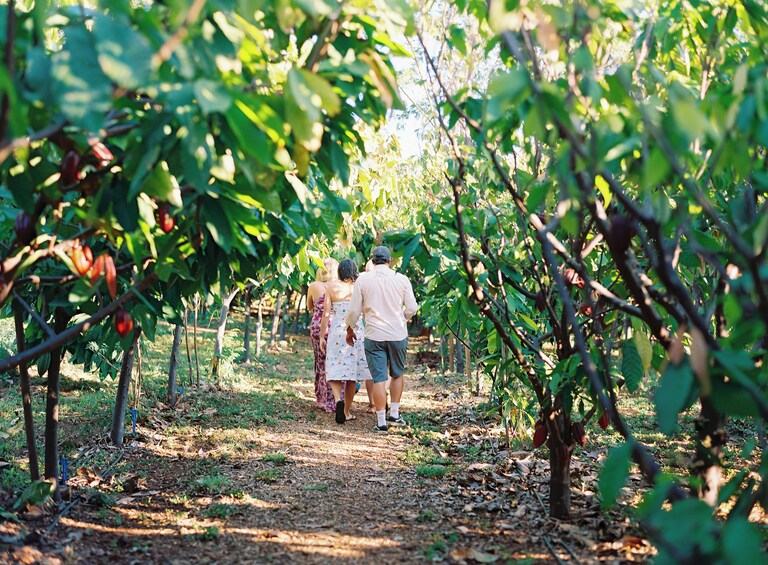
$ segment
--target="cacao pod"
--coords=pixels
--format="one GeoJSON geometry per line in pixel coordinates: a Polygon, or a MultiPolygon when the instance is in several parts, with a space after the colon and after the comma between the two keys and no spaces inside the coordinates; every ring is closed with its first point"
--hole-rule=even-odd
{"type": "Polygon", "coordinates": [[[598,423],[603,430],[605,430],[609,427],[610,421],[608,415],[605,411],[598,420],[598,423]]]}
{"type": "Polygon", "coordinates": [[[117,295],[117,290],[116,269],[112,257],[106,254],[105,258],[104,271],[108,289],[110,295],[112,299],[115,299],[117,295]]]}
{"type": "Polygon", "coordinates": [[[113,154],[107,147],[107,146],[100,142],[96,142],[91,148],[92,154],[96,157],[98,166],[101,168],[108,166],[114,158],[113,154]]]}
{"type": "Polygon", "coordinates": [[[124,338],[130,333],[133,328],[133,321],[129,312],[124,309],[119,309],[114,316],[114,323],[117,333],[124,338]]]}
{"type": "Polygon", "coordinates": [[[582,277],[572,268],[567,268],[563,274],[566,284],[569,288],[575,285],[576,286],[581,289],[584,288],[584,281],[582,277]]]}
{"type": "Polygon", "coordinates": [[[574,441],[583,447],[586,445],[586,436],[584,426],[581,422],[572,422],[571,428],[572,434],[574,441]]]}
{"type": "Polygon", "coordinates": [[[592,313],[592,309],[587,302],[582,302],[580,305],[578,310],[580,314],[585,314],[583,315],[590,316],[592,313]]]}
{"type": "Polygon", "coordinates": [[[91,267],[93,260],[92,250],[87,246],[82,246],[78,244],[74,247],[70,253],[70,258],[77,272],[81,275],[86,275],[91,267]]]}
{"type": "Polygon", "coordinates": [[[533,439],[533,443],[535,448],[539,447],[545,443],[548,435],[548,431],[546,426],[540,418],[535,425],[535,429],[533,439]]]}
{"type": "Polygon", "coordinates": [[[105,267],[105,255],[99,255],[93,263],[91,271],[90,279],[92,284],[95,284],[99,277],[104,273],[105,267]]]}
{"type": "Polygon", "coordinates": [[[60,167],[60,181],[62,185],[69,186],[75,184],[82,178],[81,163],[80,155],[75,150],[71,150],[66,153],[62,159],[60,167]]]}
{"type": "Polygon", "coordinates": [[[541,289],[535,296],[534,300],[535,302],[535,306],[538,311],[543,312],[546,310],[547,302],[546,295],[541,289]]]}
{"type": "Polygon", "coordinates": [[[36,234],[35,226],[31,216],[26,212],[22,210],[17,214],[14,225],[14,231],[18,240],[21,245],[27,245],[35,238],[36,234]]]}
{"type": "Polygon", "coordinates": [[[626,216],[619,214],[613,216],[607,236],[607,241],[612,251],[619,255],[624,255],[629,248],[632,238],[636,232],[635,228],[630,219],[626,216]]]}
{"type": "Polygon", "coordinates": [[[166,203],[161,205],[158,209],[157,214],[157,220],[160,227],[163,232],[167,234],[171,232],[175,225],[175,218],[171,215],[170,210],[170,206],[166,203]]]}

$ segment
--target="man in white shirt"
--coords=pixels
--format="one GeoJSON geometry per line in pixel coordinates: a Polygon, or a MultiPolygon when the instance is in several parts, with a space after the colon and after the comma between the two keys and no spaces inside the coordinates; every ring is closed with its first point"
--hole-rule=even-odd
{"type": "Polygon", "coordinates": [[[366,357],[373,380],[373,397],[377,420],[375,431],[386,432],[389,424],[400,425],[405,423],[399,415],[399,406],[404,386],[404,376],[408,339],[407,324],[418,309],[411,283],[407,277],[390,269],[391,257],[389,248],[380,245],[374,249],[372,256],[373,270],[360,275],[355,283],[346,320],[347,326],[347,343],[353,344],[357,337],[353,329],[361,314],[365,319],[364,342],[366,357]],[[390,373],[392,377],[390,415],[386,416],[386,383],[390,373]]]}

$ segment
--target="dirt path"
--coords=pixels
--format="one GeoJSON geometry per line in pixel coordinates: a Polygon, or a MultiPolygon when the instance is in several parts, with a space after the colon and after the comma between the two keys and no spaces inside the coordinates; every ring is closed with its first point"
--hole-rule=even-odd
{"type": "MultiPolygon", "coordinates": [[[[354,406],[357,419],[340,425],[314,407],[308,346],[301,342],[274,366],[262,369],[284,375],[269,384],[256,378],[221,390],[211,387],[196,391],[178,408],[158,407],[139,425],[139,434],[123,453],[114,474],[108,477],[82,470],[71,482],[82,500],[46,535],[48,521],[36,530],[46,537],[8,551],[11,560],[22,563],[326,563],[511,562],[554,562],[553,553],[564,562],[571,562],[575,547],[584,563],[593,560],[578,544],[597,549],[590,539],[579,539],[580,527],[546,519],[540,491],[545,493],[544,473],[530,473],[545,462],[532,460],[529,453],[500,452],[499,435],[478,424],[449,384],[422,367],[412,365],[402,405],[412,425],[382,434],[373,432],[374,416],[365,412],[367,400],[363,387],[354,406]],[[497,458],[488,463],[479,458],[482,446],[497,458]],[[570,540],[553,549],[549,536],[570,540]]],[[[574,491],[574,504],[600,519],[593,496],[587,489],[584,494],[574,491]]]]}

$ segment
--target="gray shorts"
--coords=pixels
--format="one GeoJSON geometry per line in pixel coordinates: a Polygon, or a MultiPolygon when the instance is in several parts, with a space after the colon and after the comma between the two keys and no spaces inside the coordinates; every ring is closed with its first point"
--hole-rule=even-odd
{"type": "Polygon", "coordinates": [[[402,376],[405,370],[408,339],[407,337],[400,341],[376,341],[366,338],[364,340],[364,349],[369,369],[374,383],[386,382],[389,374],[394,378],[402,376]]]}

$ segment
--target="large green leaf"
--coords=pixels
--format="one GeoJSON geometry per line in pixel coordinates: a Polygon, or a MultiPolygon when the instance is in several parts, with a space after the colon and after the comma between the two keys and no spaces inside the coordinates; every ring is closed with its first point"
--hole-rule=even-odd
{"type": "Polygon", "coordinates": [[[598,483],[600,493],[601,505],[605,508],[609,508],[613,506],[620,492],[626,481],[629,472],[633,445],[629,443],[624,443],[610,450],[600,471],[598,483]]]}
{"type": "Polygon", "coordinates": [[[678,414],[684,409],[694,383],[694,375],[687,359],[678,364],[669,363],[661,379],[661,383],[655,394],[655,404],[658,424],[662,432],[670,436],[676,431],[678,424],[678,414]]]}
{"type": "Polygon", "coordinates": [[[118,85],[128,89],[147,88],[151,72],[151,61],[154,51],[145,36],[139,33],[125,20],[103,15],[96,15],[93,28],[99,64],[104,73],[118,85]]]}
{"type": "Polygon", "coordinates": [[[634,392],[638,387],[644,375],[643,363],[634,341],[626,340],[622,346],[622,360],[621,362],[622,374],[625,380],[628,392],[634,392]]]}

